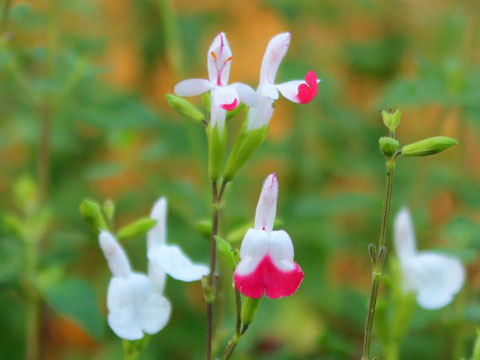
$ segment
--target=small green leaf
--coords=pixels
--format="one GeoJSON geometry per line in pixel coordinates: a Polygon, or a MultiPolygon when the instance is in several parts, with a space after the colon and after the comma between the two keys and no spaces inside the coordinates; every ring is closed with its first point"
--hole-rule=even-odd
{"type": "Polygon", "coordinates": [[[156,220],[149,218],[141,218],[123,227],[118,231],[117,238],[122,240],[132,238],[139,237],[144,235],[151,229],[155,226],[156,220]]]}

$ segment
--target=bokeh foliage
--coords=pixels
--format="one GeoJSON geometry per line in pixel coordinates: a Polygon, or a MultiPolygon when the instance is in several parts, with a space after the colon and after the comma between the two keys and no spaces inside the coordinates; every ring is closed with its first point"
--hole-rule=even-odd
{"type": "MultiPolygon", "coordinates": [[[[47,359],[118,359],[122,344],[108,329],[105,319],[105,297],[109,274],[94,234],[83,225],[77,208],[83,198],[116,199],[117,228],[147,214],[155,199],[162,194],[169,198],[168,240],[179,243],[196,260],[207,261],[208,245],[194,225],[208,216],[209,196],[206,169],[206,143],[201,126],[179,118],[167,108],[164,96],[182,76],[203,77],[208,41],[221,29],[227,32],[235,56],[231,78],[256,84],[263,49],[272,35],[288,29],[292,32],[292,46],[278,73],[279,80],[299,78],[313,68],[322,80],[318,97],[311,105],[293,108],[284,101],[278,103],[266,142],[227,191],[221,234],[225,236],[252,219],[260,182],[269,172],[276,171],[280,182],[279,215],[294,242],[297,261],[305,270],[305,279],[296,296],[279,301],[263,301],[254,324],[238,348],[237,359],[359,359],[370,275],[367,245],[378,238],[383,192],[383,159],[378,150],[378,138],[385,134],[379,111],[401,107],[404,114],[397,136],[404,144],[437,134],[459,138],[458,148],[430,159],[409,159],[398,164],[393,197],[393,211],[406,204],[413,212],[420,248],[436,248],[460,256],[468,267],[468,283],[452,305],[440,311],[415,310],[401,349],[401,359],[469,359],[480,318],[477,259],[480,248],[479,130],[480,126],[479,9],[477,2],[348,0],[198,1],[137,0],[107,1],[80,0],[10,1],[10,11],[1,24],[0,63],[0,157],[1,214],[0,247],[0,357],[20,360],[25,352],[24,327],[28,282],[41,294],[41,348],[47,359]],[[32,210],[27,204],[35,203],[41,187],[36,180],[42,122],[46,115],[51,123],[51,167],[44,203],[32,210]],[[25,249],[33,234],[41,237],[38,272],[33,280],[25,276],[25,249]]],[[[201,359],[204,340],[204,304],[200,285],[168,281],[166,293],[174,305],[171,323],[152,339],[141,359],[201,359]]],[[[226,342],[233,328],[233,300],[228,281],[222,284],[224,297],[219,322],[219,347],[226,342]]],[[[136,270],[145,270],[145,239],[139,238],[124,242],[136,270]]],[[[378,331],[389,324],[392,294],[387,280],[380,302],[378,331]]],[[[383,336],[377,336],[373,351],[380,354],[383,336]]],[[[242,114],[228,122],[232,129],[239,127],[242,114]]]]}

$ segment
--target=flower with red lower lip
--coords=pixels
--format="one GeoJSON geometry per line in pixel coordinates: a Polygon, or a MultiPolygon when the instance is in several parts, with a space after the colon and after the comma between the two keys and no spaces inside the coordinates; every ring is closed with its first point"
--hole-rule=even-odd
{"type": "Polygon", "coordinates": [[[207,55],[207,63],[209,79],[190,79],[179,82],[174,89],[175,94],[179,96],[196,96],[211,90],[211,122],[210,124],[212,128],[218,124],[219,130],[223,130],[226,115],[226,111],[230,111],[236,108],[241,101],[250,107],[257,104],[258,98],[254,90],[246,84],[240,83],[228,84],[231,63],[233,58],[225,33],[221,32],[216,36],[209,49],[207,55]]]}
{"type": "Polygon", "coordinates": [[[304,276],[303,271],[293,260],[294,254],[293,243],[285,230],[273,231],[273,227],[276,211],[276,205],[278,193],[278,181],[275,174],[271,174],[265,180],[256,210],[255,223],[255,228],[247,230],[240,249],[240,261],[235,269],[234,276],[235,285],[243,295],[253,298],[261,298],[264,294],[273,299],[291,295],[297,290],[304,276]]]}
{"type": "Polygon", "coordinates": [[[394,230],[394,241],[396,253],[399,260],[402,272],[403,290],[407,293],[413,293],[416,297],[417,302],[422,308],[429,309],[438,309],[447,305],[453,300],[455,295],[461,290],[465,280],[465,270],[461,262],[455,257],[449,256],[433,251],[417,251],[416,242],[411,217],[408,210],[404,208],[398,214],[395,219],[394,230]]]}
{"type": "Polygon", "coordinates": [[[295,80],[279,84],[275,84],[275,77],[281,62],[286,54],[290,43],[291,34],[287,32],[276,35],[272,38],[267,46],[261,66],[260,81],[257,90],[259,97],[258,105],[250,109],[248,119],[247,130],[253,130],[259,128],[268,124],[273,114],[273,102],[279,98],[279,93],[289,100],[296,103],[306,104],[312,101],[316,95],[318,90],[318,80],[315,72],[309,71],[306,75],[304,80],[295,80]]]}

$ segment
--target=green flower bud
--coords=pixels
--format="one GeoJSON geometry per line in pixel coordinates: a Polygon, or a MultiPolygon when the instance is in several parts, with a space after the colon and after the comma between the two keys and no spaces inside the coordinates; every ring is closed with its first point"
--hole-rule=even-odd
{"type": "Polygon", "coordinates": [[[165,96],[168,103],[176,112],[183,116],[196,122],[201,122],[205,120],[205,115],[195,107],[192,103],[185,99],[171,94],[166,94],[165,96]]]}
{"type": "Polygon", "coordinates": [[[139,237],[144,235],[151,229],[156,225],[156,219],[148,218],[144,217],[146,218],[141,218],[121,228],[117,234],[117,238],[122,240],[132,238],[139,237]]]}
{"type": "Polygon", "coordinates": [[[208,239],[210,239],[211,236],[212,224],[210,220],[201,220],[196,223],[196,228],[202,236],[208,239]]]}
{"type": "Polygon", "coordinates": [[[389,130],[393,133],[399,125],[401,121],[402,113],[400,109],[398,109],[393,113],[385,111],[382,111],[382,118],[385,125],[389,130]]]}
{"type": "Polygon", "coordinates": [[[267,125],[254,130],[246,131],[244,126],[240,132],[239,136],[237,138],[231,153],[227,161],[224,174],[224,180],[229,183],[236,175],[241,168],[253,154],[263,142],[266,136],[268,129],[267,125]]]}
{"type": "Polygon", "coordinates": [[[234,271],[238,262],[235,259],[234,251],[230,244],[225,240],[222,238],[216,235],[215,240],[217,244],[217,252],[220,258],[225,265],[229,267],[231,271],[234,271]]]}
{"type": "Polygon", "coordinates": [[[115,212],[115,204],[113,200],[109,199],[105,201],[103,205],[103,210],[107,218],[110,222],[113,220],[115,212]]]}
{"type": "Polygon", "coordinates": [[[380,150],[385,156],[389,158],[393,156],[397,151],[399,147],[399,143],[397,140],[390,137],[381,137],[379,140],[379,146],[380,150]]]}
{"type": "Polygon", "coordinates": [[[108,230],[108,228],[102,213],[100,206],[96,202],[89,200],[83,200],[80,206],[80,213],[87,225],[97,234],[102,230],[108,230]]]}
{"type": "Polygon", "coordinates": [[[212,181],[218,181],[222,175],[224,158],[226,149],[226,145],[227,131],[225,125],[222,131],[218,130],[218,125],[214,125],[216,127],[208,129],[208,157],[209,161],[208,166],[208,170],[209,176],[212,181]]]}
{"type": "Polygon", "coordinates": [[[435,154],[443,151],[449,148],[454,145],[458,144],[457,140],[448,137],[440,136],[425,139],[411,144],[406,145],[402,148],[401,153],[404,156],[426,156],[435,154]]]}
{"type": "Polygon", "coordinates": [[[255,317],[256,312],[260,304],[262,298],[250,298],[245,296],[242,304],[241,315],[241,319],[243,324],[248,326],[252,323],[255,317]]]}

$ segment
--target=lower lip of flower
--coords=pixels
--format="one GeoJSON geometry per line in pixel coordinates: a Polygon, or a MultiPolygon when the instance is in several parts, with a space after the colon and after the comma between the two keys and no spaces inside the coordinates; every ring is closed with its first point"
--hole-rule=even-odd
{"type": "Polygon", "coordinates": [[[298,88],[297,99],[302,104],[306,104],[312,101],[318,92],[318,88],[317,77],[314,71],[309,71],[305,77],[305,83],[300,84],[298,88]]]}
{"type": "Polygon", "coordinates": [[[252,272],[246,275],[241,275],[236,272],[234,275],[235,284],[239,291],[244,295],[253,298],[261,298],[264,294],[273,299],[279,298],[292,295],[298,288],[303,280],[304,274],[298,264],[293,263],[294,267],[289,271],[283,271],[277,267],[269,255],[266,255],[252,272]]]}
{"type": "Polygon", "coordinates": [[[235,109],[238,105],[238,99],[234,99],[234,101],[232,103],[228,104],[221,104],[220,107],[225,110],[230,111],[235,109]]]}

